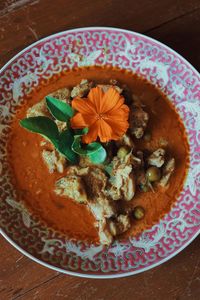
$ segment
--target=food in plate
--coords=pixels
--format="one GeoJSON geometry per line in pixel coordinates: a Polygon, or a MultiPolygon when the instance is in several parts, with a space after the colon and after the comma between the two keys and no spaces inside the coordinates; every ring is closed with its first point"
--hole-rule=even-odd
{"type": "Polygon", "coordinates": [[[85,240],[98,241],[102,244],[109,245],[117,238],[122,238],[137,234],[156,223],[174,204],[182,188],[188,165],[188,146],[183,125],[173,106],[160,91],[142,78],[123,70],[105,67],[87,67],[70,71],[60,77],[53,80],[46,86],[42,86],[24,101],[24,105],[20,107],[13,122],[8,147],[10,164],[13,171],[13,180],[19,200],[23,201],[29,209],[47,223],[51,227],[64,233],[71,237],[85,240]]]}

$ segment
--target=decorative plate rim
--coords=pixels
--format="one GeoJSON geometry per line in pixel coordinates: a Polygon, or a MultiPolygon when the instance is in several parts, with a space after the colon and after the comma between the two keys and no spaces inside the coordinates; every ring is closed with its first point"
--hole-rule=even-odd
{"type": "MultiPolygon", "coordinates": [[[[75,271],[65,270],[59,267],[54,266],[39,259],[35,257],[22,248],[15,242],[0,228],[0,232],[3,237],[13,246],[19,251],[26,256],[36,262],[55,271],[74,276],[86,278],[108,279],[125,277],[138,274],[151,269],[160,265],[166,262],[175,256],[188,246],[200,233],[200,225],[199,228],[195,234],[183,245],[171,254],[161,260],[141,269],[132,271],[126,271],[123,273],[104,275],[106,274],[100,275],[94,274],[80,273],[75,271]]],[[[197,76],[200,76],[199,72],[195,69],[191,63],[189,62],[177,52],[168,46],[161,42],[155,39],[140,33],[130,30],[123,29],[115,27],[95,26],[90,27],[83,27],[66,30],[50,35],[39,40],[31,44],[19,52],[14,56],[5,64],[3,66],[0,70],[0,74],[16,59],[28,50],[42,42],[44,42],[53,38],[61,36],[65,34],[82,31],[86,31],[111,30],[117,31],[129,34],[134,34],[139,37],[141,37],[159,45],[174,54],[190,67],[197,76]]]]}
{"type": "Polygon", "coordinates": [[[9,237],[4,233],[2,229],[0,229],[0,232],[3,237],[16,249],[24,255],[31,259],[33,261],[43,266],[58,272],[68,275],[70,275],[83,278],[100,279],[110,279],[128,277],[130,276],[139,274],[159,266],[160,265],[168,261],[174,257],[178,254],[193,242],[200,233],[200,228],[199,230],[190,240],[175,252],[173,253],[169,256],[158,262],[151,265],[140,270],[133,271],[124,273],[108,275],[98,275],[94,274],[94,275],[70,271],[59,268],[47,263],[43,262],[43,261],[38,259],[32,255],[30,254],[19,246],[9,237]]]}
{"type": "Polygon", "coordinates": [[[132,33],[142,37],[150,40],[166,48],[170,51],[173,52],[186,63],[190,65],[194,72],[199,76],[200,74],[194,66],[186,59],[180,54],[176,51],[171,48],[167,45],[149,36],[132,30],[124,29],[116,27],[102,26],[92,26],[90,27],[79,27],[72,29],[60,31],[60,32],[52,34],[40,39],[24,48],[15,55],[6,63],[0,68],[0,73],[13,61],[19,56],[34,46],[51,38],[62,35],[65,33],[67,33],[79,31],[98,30],[118,30],[123,32],[126,33],[132,34],[132,33]]]}

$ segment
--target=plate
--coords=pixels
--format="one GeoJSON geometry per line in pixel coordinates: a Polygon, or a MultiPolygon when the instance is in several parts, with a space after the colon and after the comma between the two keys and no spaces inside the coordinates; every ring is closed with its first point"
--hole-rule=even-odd
{"type": "Polygon", "coordinates": [[[82,28],[63,32],[50,36],[35,43],[25,49],[8,62],[1,70],[0,87],[1,94],[0,105],[0,133],[1,137],[0,150],[0,223],[2,235],[15,247],[24,254],[38,263],[63,273],[92,278],[110,278],[132,275],[149,269],[161,264],[174,256],[187,246],[200,233],[200,94],[200,75],[187,61],[174,51],[161,43],[143,35],[130,31],[114,28],[94,27],[90,28],[82,28]],[[48,83],[52,78],[74,67],[95,65],[111,65],[132,71],[146,78],[164,92],[175,106],[183,121],[188,136],[190,151],[190,167],[184,187],[173,209],[158,223],[135,238],[130,238],[122,242],[116,241],[108,248],[101,245],[91,245],[81,241],[75,241],[47,227],[27,210],[23,203],[17,202],[14,188],[11,183],[7,160],[6,145],[12,119],[24,96],[29,95],[37,87],[48,83]]]}

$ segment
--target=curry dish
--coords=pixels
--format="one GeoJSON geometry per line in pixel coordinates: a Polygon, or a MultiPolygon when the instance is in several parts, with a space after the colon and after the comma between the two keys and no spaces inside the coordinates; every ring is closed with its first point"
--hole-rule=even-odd
{"type": "Polygon", "coordinates": [[[23,201],[30,211],[40,217],[48,226],[65,234],[69,237],[109,245],[117,238],[123,238],[136,235],[154,224],[168,212],[176,201],[183,186],[188,164],[188,145],[183,125],[173,106],[159,90],[143,79],[129,72],[111,68],[90,67],[70,71],[50,83],[35,90],[33,94],[24,100],[24,105],[20,107],[13,122],[8,147],[10,164],[13,172],[13,180],[19,200],[23,201]],[[26,120],[33,122],[47,120],[55,131],[55,136],[50,132],[45,136],[39,127],[30,128],[26,120]],[[62,137],[62,144],[56,140],[57,136],[62,137]],[[69,116],[68,120],[64,121],[65,112],[69,116]],[[66,145],[63,146],[63,141],[66,133],[66,145]],[[37,132],[41,134],[36,134],[29,131],[37,132]]]}

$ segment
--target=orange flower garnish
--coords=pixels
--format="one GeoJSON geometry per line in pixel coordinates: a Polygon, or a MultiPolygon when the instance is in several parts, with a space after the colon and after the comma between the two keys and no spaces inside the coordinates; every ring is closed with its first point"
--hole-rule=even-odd
{"type": "Polygon", "coordinates": [[[88,95],[88,98],[78,98],[73,99],[72,104],[73,108],[78,111],[75,116],[71,120],[71,125],[73,129],[79,129],[83,128],[88,127],[89,130],[87,134],[82,137],[82,141],[88,144],[94,141],[99,137],[101,142],[107,142],[111,140],[117,140],[125,133],[129,126],[128,119],[129,114],[129,110],[128,106],[124,104],[124,97],[117,92],[115,88],[109,88],[107,92],[104,93],[101,88],[97,87],[91,89],[88,95]]]}

